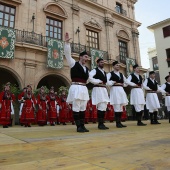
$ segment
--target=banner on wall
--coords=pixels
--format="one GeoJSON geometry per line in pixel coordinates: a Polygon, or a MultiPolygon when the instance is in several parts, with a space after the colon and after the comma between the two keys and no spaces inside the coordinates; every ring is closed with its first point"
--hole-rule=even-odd
{"type": "Polygon", "coordinates": [[[136,60],[131,58],[126,58],[126,62],[127,76],[129,76],[132,72],[133,74],[133,65],[137,64],[136,63],[136,60]]]}
{"type": "Polygon", "coordinates": [[[59,69],[63,68],[63,64],[64,48],[64,42],[54,39],[48,39],[48,45],[47,49],[48,47],[47,58],[47,66],[51,68],[59,69]]]}
{"type": "Polygon", "coordinates": [[[15,46],[15,40],[16,36],[15,34],[15,30],[13,29],[2,27],[0,27],[0,58],[14,59],[12,58],[14,58],[15,46]]]}
{"type": "Polygon", "coordinates": [[[97,67],[97,60],[100,58],[104,59],[105,52],[103,51],[101,51],[96,49],[92,49],[90,50],[91,60],[91,69],[93,69],[97,67]]]}

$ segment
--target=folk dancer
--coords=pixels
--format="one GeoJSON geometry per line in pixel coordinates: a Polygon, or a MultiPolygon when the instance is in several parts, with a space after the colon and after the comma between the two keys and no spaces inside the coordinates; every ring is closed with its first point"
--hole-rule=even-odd
{"type": "Polygon", "coordinates": [[[166,94],[165,101],[165,105],[167,108],[169,119],[169,124],[170,122],[170,75],[169,75],[165,77],[166,83],[165,83],[161,86],[162,92],[166,94]]]}
{"type": "Polygon", "coordinates": [[[20,124],[26,125],[24,126],[26,127],[31,127],[31,123],[34,123],[35,121],[35,114],[34,116],[36,102],[35,98],[32,92],[32,88],[30,84],[29,86],[28,84],[27,89],[24,94],[23,96],[23,100],[24,104],[23,106],[21,115],[20,120],[20,124]]]}
{"type": "Polygon", "coordinates": [[[142,117],[144,109],[145,102],[144,93],[142,89],[142,85],[143,81],[142,76],[141,77],[140,72],[138,64],[137,64],[133,66],[134,73],[130,74],[128,78],[128,82],[129,81],[133,83],[135,84],[132,87],[130,95],[130,104],[134,106],[136,112],[137,124],[139,126],[145,126],[147,125],[142,122],[142,117]]]}
{"type": "Polygon", "coordinates": [[[89,132],[89,130],[85,128],[84,124],[85,118],[85,112],[87,103],[89,99],[88,91],[86,85],[86,83],[89,77],[89,71],[87,67],[85,65],[88,59],[88,55],[85,51],[80,53],[79,57],[79,61],[77,63],[71,56],[71,50],[69,40],[69,35],[70,34],[66,33],[65,40],[66,41],[65,44],[64,50],[65,56],[67,60],[68,64],[71,69],[71,76],[72,84],[70,87],[67,99],[67,102],[72,104],[73,115],[77,128],[77,132],[89,132]]]}
{"type": "Polygon", "coordinates": [[[146,91],[147,92],[146,97],[146,107],[149,111],[150,115],[151,124],[162,124],[158,122],[157,117],[158,109],[160,108],[160,104],[158,99],[157,92],[159,92],[161,90],[158,85],[157,81],[155,79],[155,73],[154,71],[150,71],[149,74],[149,78],[146,79],[143,84],[143,87],[146,91]]]}
{"type": "Polygon", "coordinates": [[[107,74],[107,84],[111,86],[110,91],[110,104],[113,105],[115,115],[116,123],[116,127],[118,128],[127,127],[127,126],[122,124],[121,122],[121,118],[123,110],[123,106],[126,106],[128,104],[128,100],[125,92],[123,88],[125,86],[130,85],[134,85],[134,83],[128,81],[123,74],[119,72],[120,68],[118,61],[115,61],[112,63],[113,67],[113,71],[107,74]]]}
{"type": "Polygon", "coordinates": [[[4,91],[0,93],[0,124],[3,125],[3,128],[8,128],[8,126],[12,124],[11,120],[11,116],[12,108],[13,107],[12,103],[15,99],[14,93],[13,95],[11,92],[10,87],[10,83],[7,83],[4,88],[4,91]]]}
{"type": "Polygon", "coordinates": [[[47,119],[51,126],[55,126],[55,122],[57,122],[57,105],[56,107],[57,103],[57,96],[55,94],[54,87],[51,87],[49,93],[48,98],[47,96],[48,100],[48,103],[47,101],[48,106],[48,110],[47,113],[48,117],[47,119]]]}
{"type": "Polygon", "coordinates": [[[108,93],[106,88],[107,78],[106,73],[103,68],[104,68],[104,60],[101,58],[100,57],[97,61],[97,65],[98,67],[92,70],[89,74],[89,80],[94,86],[92,92],[92,104],[95,105],[96,105],[97,109],[98,125],[98,129],[103,130],[110,129],[104,125],[105,112],[106,112],[108,101],[109,103],[109,98],[108,93]]]}
{"type": "Polygon", "coordinates": [[[40,91],[37,97],[38,112],[37,113],[37,123],[39,126],[43,126],[47,124],[47,103],[48,99],[46,94],[45,92],[45,88],[42,86],[40,89],[40,91]]]}

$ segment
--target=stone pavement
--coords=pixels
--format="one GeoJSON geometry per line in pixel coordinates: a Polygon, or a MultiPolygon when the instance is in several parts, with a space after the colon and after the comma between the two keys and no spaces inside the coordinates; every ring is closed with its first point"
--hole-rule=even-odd
{"type": "Polygon", "coordinates": [[[145,121],[148,125],[145,127],[140,127],[136,126],[136,122],[132,121],[124,122],[129,127],[120,129],[115,128],[115,123],[105,123],[111,129],[104,131],[97,130],[97,124],[89,124],[85,126],[91,131],[88,133],[79,133],[75,132],[75,125],[66,125],[68,126],[58,125],[53,127],[49,126],[40,127],[36,126],[32,126],[31,128],[18,126],[11,127],[7,129],[0,128],[0,170],[115,170],[170,170],[170,125],[167,120],[162,120],[160,125],[150,125],[149,121],[145,121]]]}

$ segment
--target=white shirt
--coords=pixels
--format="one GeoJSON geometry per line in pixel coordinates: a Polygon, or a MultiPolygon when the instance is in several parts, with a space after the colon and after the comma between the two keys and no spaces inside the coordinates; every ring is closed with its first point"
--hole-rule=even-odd
{"type": "MultiPolygon", "coordinates": [[[[123,74],[124,87],[125,86],[130,85],[131,86],[135,86],[136,84],[132,82],[131,83],[128,79],[127,80],[123,74]]],[[[112,86],[117,82],[110,80],[111,76],[111,73],[108,73],[107,76],[107,81],[108,85],[112,86]]],[[[118,71],[114,71],[115,74],[120,77],[120,72],[118,71]]]]}
{"type": "MultiPolygon", "coordinates": [[[[153,90],[148,87],[148,85],[147,87],[148,79],[145,79],[144,83],[143,81],[143,88],[146,90],[153,90]]],[[[148,78],[155,84],[154,80],[156,79],[154,79],[148,78]]],[[[161,90],[159,86],[157,85],[158,90],[160,91],[161,90]]]]}
{"type": "MultiPolygon", "coordinates": [[[[89,81],[93,84],[98,84],[103,82],[99,79],[92,78],[96,75],[96,69],[92,69],[94,70],[90,71],[89,76],[89,81]]],[[[102,69],[98,67],[98,68],[105,76],[104,69],[102,69]]]]}
{"type": "MultiPolygon", "coordinates": [[[[132,76],[130,74],[129,77],[126,79],[131,82],[132,78],[132,76]]],[[[138,79],[139,80],[140,80],[139,75],[139,74],[134,73],[134,74],[138,79]]],[[[136,86],[136,85],[137,84],[133,85],[136,86]]]]}
{"type": "MultiPolygon", "coordinates": [[[[168,93],[165,91],[166,85],[167,84],[163,84],[161,87],[162,92],[161,90],[162,93],[168,93]]],[[[170,84],[170,82],[166,82],[169,84],[170,84]]]]}
{"type": "MultiPolygon", "coordinates": [[[[71,52],[70,43],[65,43],[64,49],[64,53],[68,64],[71,69],[75,64],[76,62],[71,56],[71,52]]],[[[83,68],[86,73],[86,70],[87,68],[79,62],[79,63],[83,68]]]]}

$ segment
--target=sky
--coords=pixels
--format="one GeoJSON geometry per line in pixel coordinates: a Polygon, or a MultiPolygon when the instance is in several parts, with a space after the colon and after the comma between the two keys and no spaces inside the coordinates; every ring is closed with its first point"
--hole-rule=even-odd
{"type": "Polygon", "coordinates": [[[156,46],[155,44],[154,33],[147,29],[147,27],[151,25],[166,19],[169,18],[170,18],[170,0],[138,0],[138,1],[135,5],[135,10],[136,20],[142,23],[142,24],[138,29],[140,34],[139,36],[139,40],[141,59],[141,65],[144,66],[142,67],[147,69],[150,67],[149,64],[149,58],[147,53],[148,49],[148,48],[152,48],[156,46]]]}

